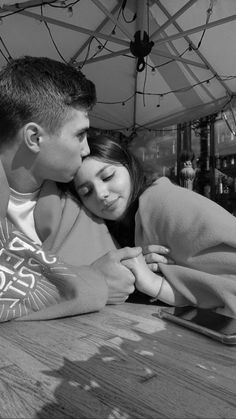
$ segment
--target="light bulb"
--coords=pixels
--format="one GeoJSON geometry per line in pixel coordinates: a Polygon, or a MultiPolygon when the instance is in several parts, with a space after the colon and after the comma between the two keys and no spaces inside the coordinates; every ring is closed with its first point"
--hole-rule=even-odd
{"type": "Polygon", "coordinates": [[[73,7],[71,6],[69,6],[67,10],[68,16],[71,17],[73,16],[73,7]]]}

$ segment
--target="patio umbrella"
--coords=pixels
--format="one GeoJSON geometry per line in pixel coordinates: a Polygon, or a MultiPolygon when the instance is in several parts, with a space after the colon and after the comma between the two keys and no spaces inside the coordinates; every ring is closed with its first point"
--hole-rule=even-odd
{"type": "Polygon", "coordinates": [[[235,50],[236,28],[236,0],[73,0],[34,0],[24,1],[0,0],[0,67],[10,59],[24,55],[45,56],[71,63],[82,70],[96,85],[98,102],[91,114],[91,125],[96,128],[121,131],[130,135],[138,131],[160,129],[174,124],[199,118],[223,110],[232,131],[236,130],[234,115],[231,111],[236,90],[236,57],[235,50]]]}

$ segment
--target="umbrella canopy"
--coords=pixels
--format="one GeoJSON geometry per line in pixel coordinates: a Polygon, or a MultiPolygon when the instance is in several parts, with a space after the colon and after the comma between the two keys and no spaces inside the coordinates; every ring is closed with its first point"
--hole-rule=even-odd
{"type": "Polygon", "coordinates": [[[25,55],[45,56],[71,63],[79,68],[96,84],[98,102],[91,114],[91,125],[96,128],[122,131],[131,134],[146,129],[153,130],[196,119],[217,112],[230,106],[236,92],[236,55],[234,51],[236,35],[236,0],[73,0],[34,0],[24,1],[0,0],[1,31],[0,36],[0,66],[4,65],[9,59],[25,55]]]}

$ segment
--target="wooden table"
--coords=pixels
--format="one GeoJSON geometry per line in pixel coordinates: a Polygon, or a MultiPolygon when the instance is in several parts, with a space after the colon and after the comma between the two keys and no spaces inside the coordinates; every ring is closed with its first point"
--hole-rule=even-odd
{"type": "Polygon", "coordinates": [[[229,347],[194,332],[153,317],[158,307],[151,305],[125,303],[119,306],[108,306],[100,312],[52,321],[30,322],[8,322],[0,325],[0,364],[1,370],[0,393],[0,418],[67,419],[72,418],[97,419],[202,418],[236,418],[236,346],[229,347]]]}

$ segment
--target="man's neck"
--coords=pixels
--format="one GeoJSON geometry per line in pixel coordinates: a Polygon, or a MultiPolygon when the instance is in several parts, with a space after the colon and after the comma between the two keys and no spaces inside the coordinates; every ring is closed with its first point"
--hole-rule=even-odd
{"type": "Polygon", "coordinates": [[[27,170],[23,167],[14,168],[14,164],[13,166],[8,160],[1,157],[2,164],[6,175],[9,187],[18,192],[23,193],[28,193],[33,192],[40,188],[42,183],[43,182],[37,182],[35,178],[29,170],[27,170]]]}
{"type": "Polygon", "coordinates": [[[20,193],[28,193],[33,192],[41,187],[43,180],[36,177],[34,171],[35,173],[35,156],[25,147],[24,142],[15,141],[11,146],[0,149],[0,158],[8,181],[9,187],[20,193]]]}
{"type": "Polygon", "coordinates": [[[8,176],[8,174],[6,174],[8,181],[9,187],[16,191],[16,192],[23,193],[29,193],[33,192],[37,190],[41,187],[41,184],[39,184],[30,176],[29,172],[25,174],[27,175],[26,176],[23,174],[19,175],[19,173],[8,176]]]}

